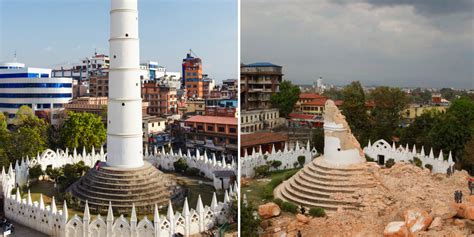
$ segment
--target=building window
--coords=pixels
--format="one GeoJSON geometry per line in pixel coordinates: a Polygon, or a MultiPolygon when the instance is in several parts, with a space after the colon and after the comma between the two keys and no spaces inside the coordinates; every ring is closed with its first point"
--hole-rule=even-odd
{"type": "Polygon", "coordinates": [[[229,129],[230,133],[236,133],[236,128],[231,128],[229,129]]]}
{"type": "Polygon", "coordinates": [[[199,130],[203,130],[203,126],[201,125],[197,125],[197,129],[199,130]]]}
{"type": "Polygon", "coordinates": [[[218,127],[218,131],[221,132],[225,132],[225,127],[218,127]]]}
{"type": "Polygon", "coordinates": [[[214,127],[212,126],[208,126],[207,130],[210,131],[214,131],[214,127]]]}

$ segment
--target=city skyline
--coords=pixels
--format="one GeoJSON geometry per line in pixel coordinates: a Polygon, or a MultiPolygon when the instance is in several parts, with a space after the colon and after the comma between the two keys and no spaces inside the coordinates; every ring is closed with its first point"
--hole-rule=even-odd
{"type": "Polygon", "coordinates": [[[319,1],[315,2],[301,1],[274,1],[269,9],[267,0],[257,1],[242,0],[241,47],[242,63],[269,62],[283,66],[284,78],[298,84],[310,84],[321,75],[327,84],[344,85],[357,80],[366,85],[382,85],[402,87],[453,87],[459,89],[474,89],[474,72],[472,68],[474,60],[474,51],[472,45],[474,38],[472,27],[473,17],[472,11],[474,6],[472,1],[459,1],[447,3],[440,1],[414,1],[409,3],[400,0],[384,1],[361,0],[357,1],[319,1]]]}
{"type": "MultiPolygon", "coordinates": [[[[80,63],[81,59],[92,56],[96,50],[100,53],[108,54],[108,15],[103,13],[109,8],[110,2],[80,1],[71,12],[71,4],[75,0],[67,1],[52,0],[39,2],[1,0],[0,5],[0,39],[0,61],[13,61],[15,52],[18,61],[33,67],[53,68],[62,66],[66,67],[80,63]],[[16,9],[21,9],[29,14],[17,14],[16,9]],[[77,12],[87,12],[86,16],[77,14],[77,12]],[[55,11],[48,11],[54,7],[55,11]]],[[[146,1],[140,1],[139,5],[141,52],[140,58],[144,62],[149,60],[156,61],[170,71],[181,72],[181,66],[182,60],[191,48],[203,61],[203,72],[219,82],[229,78],[237,78],[238,63],[237,54],[237,2],[228,0],[224,1],[207,1],[203,2],[193,1],[146,1]]]]}

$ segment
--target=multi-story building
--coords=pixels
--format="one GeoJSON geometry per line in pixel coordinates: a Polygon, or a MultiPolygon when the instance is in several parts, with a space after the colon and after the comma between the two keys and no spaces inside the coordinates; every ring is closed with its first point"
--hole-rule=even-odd
{"type": "Polygon", "coordinates": [[[184,114],[191,115],[204,115],[206,106],[206,104],[205,106],[206,100],[197,98],[193,99],[190,99],[186,101],[185,105],[185,109],[184,114]]]}
{"type": "MultiPolygon", "coordinates": [[[[163,77],[173,77],[178,79],[182,76],[180,72],[173,72],[167,71],[167,68],[158,64],[158,62],[154,61],[146,61],[148,62],[141,63],[140,66],[141,71],[140,74],[142,81],[145,80],[149,81],[147,80],[155,81],[163,77]]],[[[179,88],[182,86],[178,85],[180,86],[175,86],[175,88],[179,88]]]]}
{"type": "Polygon", "coordinates": [[[252,63],[254,64],[241,65],[241,80],[240,82],[241,86],[240,90],[241,98],[241,110],[249,110],[268,109],[272,108],[270,97],[279,90],[279,85],[282,80],[282,67],[280,66],[269,63],[252,63]]]}
{"type": "Polygon", "coordinates": [[[21,106],[26,105],[30,107],[35,113],[44,112],[50,116],[49,119],[53,125],[56,123],[58,111],[62,110],[64,105],[68,103],[72,98],[72,78],[57,78],[51,77],[51,69],[47,69],[26,67],[23,63],[4,63],[0,64],[0,112],[7,113],[8,122],[11,123],[17,111],[21,106]]]}
{"type": "Polygon", "coordinates": [[[187,98],[204,98],[203,78],[202,67],[202,62],[200,58],[192,57],[190,53],[188,53],[186,58],[183,61],[182,65],[183,73],[182,77],[184,82],[186,93],[187,98]]]}
{"type": "Polygon", "coordinates": [[[89,86],[89,96],[94,97],[108,97],[109,88],[109,84],[108,82],[109,78],[108,73],[95,74],[90,77],[89,86]]]}
{"type": "Polygon", "coordinates": [[[147,112],[151,115],[162,116],[162,117],[171,115],[177,113],[177,92],[176,88],[167,86],[153,81],[148,81],[143,84],[142,89],[142,96],[143,100],[149,102],[148,110],[147,112]]]}
{"type": "Polygon", "coordinates": [[[237,137],[238,123],[237,118],[233,117],[203,116],[197,115],[185,120],[186,138],[186,147],[190,149],[198,148],[202,151],[206,150],[209,152],[214,152],[218,155],[231,155],[237,158],[237,137]]]}
{"type": "Polygon", "coordinates": [[[278,109],[273,108],[270,99],[273,94],[279,92],[279,85],[282,80],[282,67],[280,66],[269,63],[252,63],[254,64],[241,65],[241,80],[240,84],[241,106],[241,133],[251,133],[263,130],[271,129],[279,125],[279,113],[278,109]]]}
{"type": "Polygon", "coordinates": [[[99,54],[95,53],[92,57],[87,57],[81,60],[81,63],[77,64],[73,64],[73,66],[65,69],[64,66],[59,67],[52,70],[52,77],[68,77],[73,78],[77,80],[84,80],[88,79],[93,73],[100,72],[108,72],[110,61],[109,55],[99,54]]]}
{"type": "Polygon", "coordinates": [[[264,109],[260,110],[241,111],[241,133],[244,134],[249,133],[253,133],[258,131],[271,129],[281,124],[279,120],[279,109],[264,109]]]}
{"type": "Polygon", "coordinates": [[[211,96],[211,91],[214,89],[215,85],[215,80],[208,77],[207,76],[207,75],[202,76],[204,77],[202,81],[203,81],[203,97],[207,98],[211,96]]]}

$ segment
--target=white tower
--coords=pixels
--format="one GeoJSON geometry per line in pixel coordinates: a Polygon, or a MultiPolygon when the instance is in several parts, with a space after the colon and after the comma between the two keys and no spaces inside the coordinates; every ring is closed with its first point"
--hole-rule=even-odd
{"type": "Polygon", "coordinates": [[[107,149],[108,149],[107,164],[109,166],[123,168],[135,168],[143,166],[142,131],[142,109],[140,76],[139,55],[139,41],[137,0],[111,0],[110,23],[110,37],[109,41],[110,51],[109,93],[108,112],[107,149]]]}

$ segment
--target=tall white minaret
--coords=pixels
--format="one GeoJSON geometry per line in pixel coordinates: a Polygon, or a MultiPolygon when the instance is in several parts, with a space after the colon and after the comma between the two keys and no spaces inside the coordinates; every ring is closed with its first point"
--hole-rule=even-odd
{"type": "Polygon", "coordinates": [[[108,113],[107,146],[108,153],[106,162],[108,166],[123,168],[135,168],[143,166],[142,131],[142,111],[141,88],[139,70],[139,41],[137,0],[111,0],[109,52],[110,56],[109,87],[108,113]]]}

